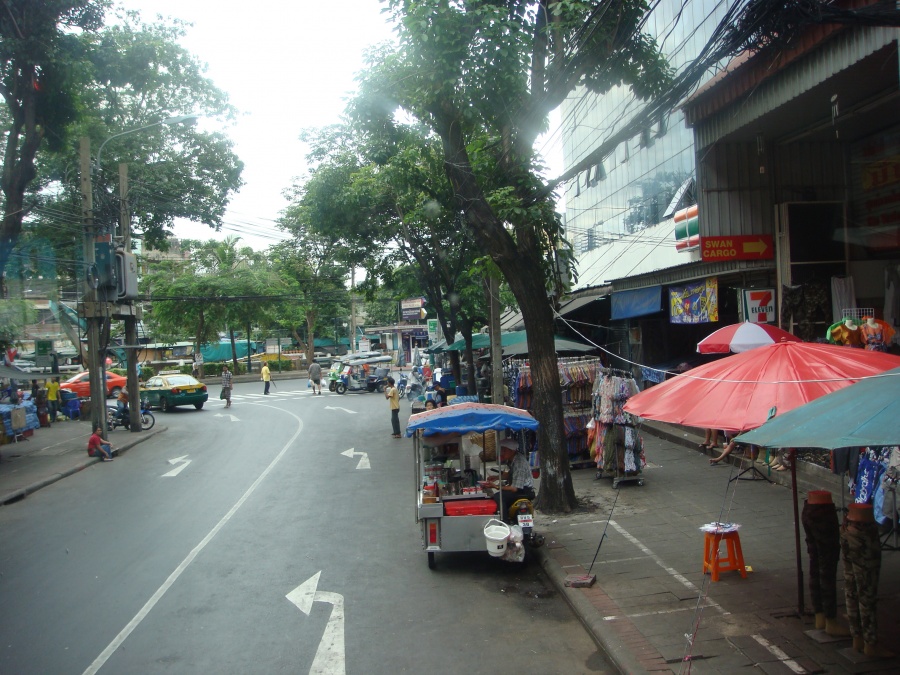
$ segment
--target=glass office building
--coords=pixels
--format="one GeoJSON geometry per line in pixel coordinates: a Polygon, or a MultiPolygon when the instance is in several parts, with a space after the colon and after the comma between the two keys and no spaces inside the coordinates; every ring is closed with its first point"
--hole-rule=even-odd
{"type": "MultiPolygon", "coordinates": [[[[683,112],[674,109],[628,140],[619,144],[603,161],[582,172],[565,186],[567,235],[578,255],[592,250],[606,241],[643,230],[671,217],[673,197],[681,195],[680,203],[690,203],[695,161],[692,130],[685,127],[683,112]]],[[[602,96],[579,90],[563,104],[561,122],[564,162],[568,170],[609,138],[643,108],[627,87],[618,86],[602,96]]],[[[728,3],[708,0],[688,0],[684,3],[663,0],[653,9],[644,30],[656,38],[673,69],[681,70],[699,53],[727,9],[728,3]]],[[[581,283],[591,285],[588,278],[581,283]]]]}

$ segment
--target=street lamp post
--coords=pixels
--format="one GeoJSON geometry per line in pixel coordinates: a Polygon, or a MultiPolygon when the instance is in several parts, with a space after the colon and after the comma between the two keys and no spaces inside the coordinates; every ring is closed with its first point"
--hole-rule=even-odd
{"type": "MultiPolygon", "coordinates": [[[[92,184],[91,173],[93,168],[99,168],[103,149],[110,140],[158,126],[195,121],[200,116],[192,114],[166,118],[150,124],[113,134],[102,142],[98,149],[96,160],[92,165],[90,158],[90,139],[84,136],[80,141],[80,162],[84,233],[83,247],[85,270],[85,279],[83,297],[84,316],[87,324],[88,354],[88,364],[90,387],[92,429],[100,427],[106,432],[107,426],[105,406],[106,390],[103,363],[100,353],[99,335],[101,322],[106,321],[111,314],[109,304],[99,302],[98,283],[94,245],[98,236],[94,226],[92,184]]],[[[133,431],[140,430],[139,414],[139,392],[136,365],[136,353],[131,348],[127,352],[127,387],[132,398],[138,392],[138,398],[131,407],[132,417],[130,425],[133,431]]],[[[134,330],[129,331],[126,324],[126,333],[137,334],[134,330]]]]}

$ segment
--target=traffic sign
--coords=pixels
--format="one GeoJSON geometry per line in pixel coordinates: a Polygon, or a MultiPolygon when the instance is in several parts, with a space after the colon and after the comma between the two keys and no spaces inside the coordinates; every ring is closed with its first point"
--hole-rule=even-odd
{"type": "Polygon", "coordinates": [[[701,237],[701,257],[704,262],[716,262],[720,261],[770,259],[774,259],[774,244],[772,235],[738,235],[732,236],[701,237]]]}

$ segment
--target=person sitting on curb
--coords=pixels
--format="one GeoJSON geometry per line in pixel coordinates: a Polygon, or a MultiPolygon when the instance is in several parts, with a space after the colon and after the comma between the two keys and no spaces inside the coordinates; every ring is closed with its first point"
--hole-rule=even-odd
{"type": "Polygon", "coordinates": [[[102,427],[97,427],[89,439],[87,449],[89,456],[93,457],[100,456],[104,462],[109,461],[113,461],[112,453],[113,449],[110,443],[102,437],[102,427]]]}

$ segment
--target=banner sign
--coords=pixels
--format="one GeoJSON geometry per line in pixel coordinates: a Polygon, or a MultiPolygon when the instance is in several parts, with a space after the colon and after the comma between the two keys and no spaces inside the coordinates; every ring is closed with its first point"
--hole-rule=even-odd
{"type": "Polygon", "coordinates": [[[669,299],[670,323],[681,324],[709,323],[718,321],[718,286],[716,277],[712,277],[684,286],[669,286],[669,299]]]}
{"type": "Polygon", "coordinates": [[[438,319],[427,319],[428,334],[429,340],[433,342],[437,341],[438,337],[438,319]]]}
{"type": "Polygon", "coordinates": [[[425,297],[420,297],[418,298],[414,298],[401,300],[401,317],[403,321],[417,321],[425,317],[426,314],[423,309],[425,302],[425,297]]]}
{"type": "Polygon", "coordinates": [[[775,293],[774,289],[743,289],[743,312],[744,320],[754,323],[766,323],[773,322],[776,320],[774,299],[775,293]]]}
{"type": "Polygon", "coordinates": [[[700,238],[701,250],[701,257],[703,262],[716,262],[720,261],[774,259],[774,244],[772,235],[738,235],[736,236],[726,236],[704,237],[700,238]]]}

